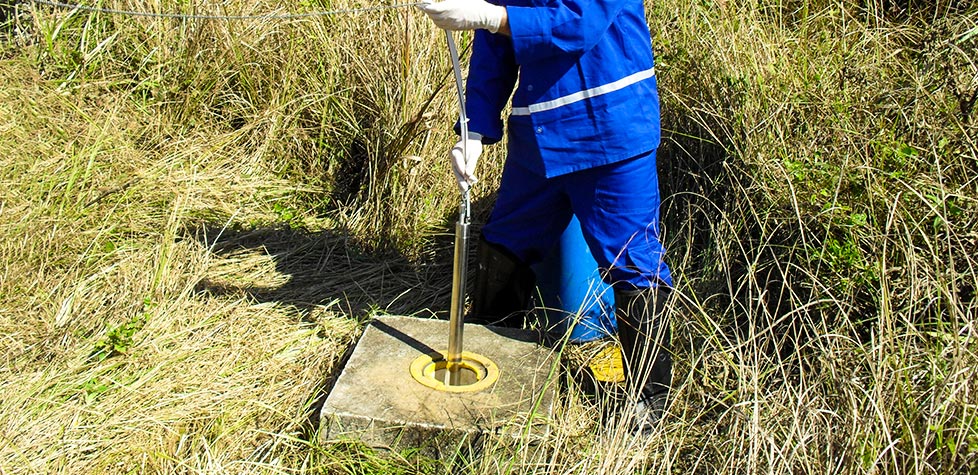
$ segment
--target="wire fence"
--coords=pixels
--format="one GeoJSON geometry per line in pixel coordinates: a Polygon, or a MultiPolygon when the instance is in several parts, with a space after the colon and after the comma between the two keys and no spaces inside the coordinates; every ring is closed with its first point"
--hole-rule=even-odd
{"type": "Polygon", "coordinates": [[[278,13],[239,15],[198,14],[141,11],[116,9],[92,6],[75,3],[66,3],[50,0],[25,0],[35,4],[75,11],[84,11],[105,14],[120,15],[136,17],[165,18],[187,20],[251,20],[278,19],[282,20],[321,17],[333,15],[363,13],[395,9],[417,6],[426,3],[425,1],[342,9],[317,11],[298,13],[278,13]]]}

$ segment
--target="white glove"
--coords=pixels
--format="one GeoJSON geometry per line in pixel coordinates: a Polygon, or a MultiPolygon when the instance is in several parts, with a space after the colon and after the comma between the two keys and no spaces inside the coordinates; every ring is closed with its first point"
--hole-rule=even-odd
{"type": "Polygon", "coordinates": [[[454,175],[462,192],[466,191],[478,181],[474,173],[478,159],[482,151],[482,135],[474,132],[469,132],[466,139],[461,139],[450,151],[451,162],[454,175]],[[465,152],[463,155],[463,143],[465,146],[465,152]]]}
{"type": "Polygon", "coordinates": [[[497,33],[506,15],[505,7],[497,6],[481,0],[446,0],[436,3],[423,3],[418,7],[427,14],[438,27],[447,30],[466,30],[485,29],[493,33],[497,33]]]}

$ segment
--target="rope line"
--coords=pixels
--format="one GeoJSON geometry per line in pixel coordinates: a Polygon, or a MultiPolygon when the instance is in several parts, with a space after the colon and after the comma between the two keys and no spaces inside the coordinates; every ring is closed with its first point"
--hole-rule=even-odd
{"type": "Polygon", "coordinates": [[[233,15],[190,14],[174,13],[164,13],[141,11],[123,10],[89,6],[85,5],[64,3],[52,0],[28,0],[36,4],[58,8],[85,11],[106,14],[112,14],[139,17],[166,18],[197,20],[242,20],[265,19],[297,19],[326,16],[340,14],[346,14],[370,12],[416,6],[425,3],[424,1],[356,8],[309,12],[305,13],[279,14],[233,15]]]}

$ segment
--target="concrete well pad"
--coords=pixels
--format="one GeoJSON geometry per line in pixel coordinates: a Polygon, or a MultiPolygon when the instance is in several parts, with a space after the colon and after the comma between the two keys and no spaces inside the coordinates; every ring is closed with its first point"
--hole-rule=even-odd
{"type": "Polygon", "coordinates": [[[518,437],[525,432],[537,437],[546,434],[552,413],[556,381],[554,377],[555,359],[550,349],[539,345],[534,333],[522,330],[465,324],[462,349],[491,359],[499,368],[498,381],[482,391],[454,393],[427,387],[411,377],[410,366],[418,357],[446,350],[450,326],[448,321],[395,316],[380,316],[368,325],[327,397],[321,412],[321,441],[357,440],[373,447],[395,450],[406,448],[441,448],[450,451],[487,433],[508,434],[518,437]]]}

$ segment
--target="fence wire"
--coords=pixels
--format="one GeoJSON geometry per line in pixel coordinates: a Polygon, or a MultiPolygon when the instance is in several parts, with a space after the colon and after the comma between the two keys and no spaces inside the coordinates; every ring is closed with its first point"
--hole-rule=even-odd
{"type": "Polygon", "coordinates": [[[299,13],[278,13],[242,15],[191,14],[127,10],[96,7],[81,4],[65,3],[52,0],[26,0],[36,4],[62,9],[138,17],[164,18],[190,20],[246,20],[277,19],[286,20],[328,16],[332,15],[364,13],[410,7],[420,5],[427,2],[415,2],[354,8],[318,11],[299,13]]]}

